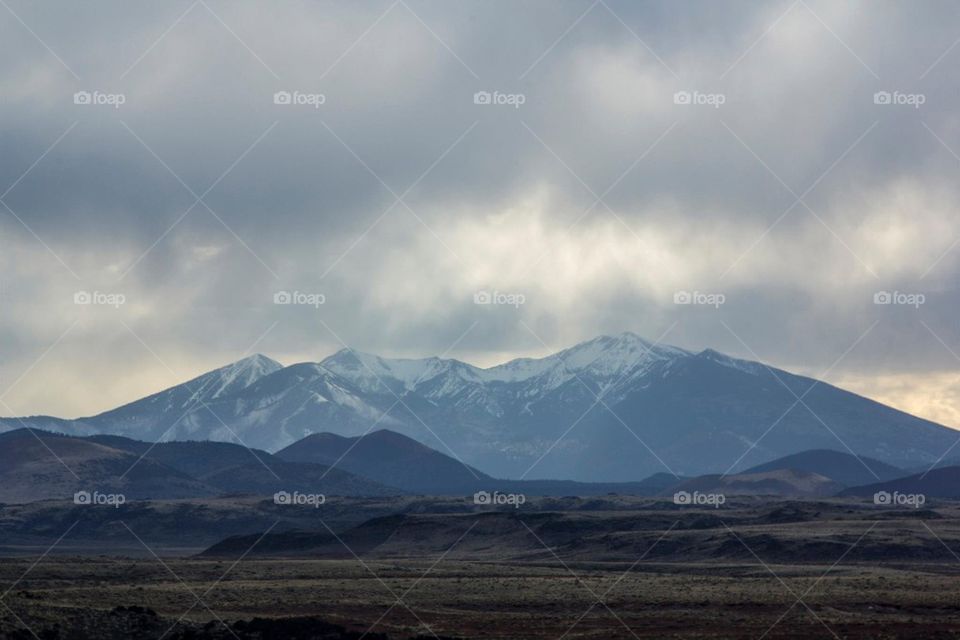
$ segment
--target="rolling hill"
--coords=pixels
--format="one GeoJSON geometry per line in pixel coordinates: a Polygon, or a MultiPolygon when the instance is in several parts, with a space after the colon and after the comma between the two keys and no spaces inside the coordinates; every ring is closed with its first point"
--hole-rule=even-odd
{"type": "Polygon", "coordinates": [[[783,470],[794,470],[818,474],[846,487],[861,485],[881,481],[891,480],[908,475],[908,472],[874,459],[854,456],[848,453],[823,449],[805,451],[787,456],[753,467],[741,473],[752,474],[783,470]]]}

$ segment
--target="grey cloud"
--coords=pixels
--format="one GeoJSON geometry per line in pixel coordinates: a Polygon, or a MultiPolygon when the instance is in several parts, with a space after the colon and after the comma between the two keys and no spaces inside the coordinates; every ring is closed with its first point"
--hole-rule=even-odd
{"type": "MultiPolygon", "coordinates": [[[[8,98],[0,107],[0,193],[20,177],[74,120],[77,126],[3,199],[78,276],[78,282],[14,216],[0,209],[0,333],[8,356],[0,371],[15,380],[75,317],[82,345],[64,341],[65,368],[81,366],[84,355],[110,360],[118,372],[159,366],[148,354],[107,356],[99,346],[119,340],[113,316],[74,307],[68,298],[77,287],[123,290],[133,302],[119,314],[155,352],[167,354],[189,373],[238,355],[274,322],[279,322],[257,350],[293,358],[319,358],[341,346],[328,330],[362,349],[408,356],[440,353],[462,338],[453,355],[536,353],[599,334],[632,330],[654,339],[676,322],[666,341],[692,348],[712,347],[814,373],[827,369],[877,318],[877,328],[836,369],[853,378],[869,373],[944,372],[957,364],[923,323],[959,353],[955,328],[958,219],[954,149],[958,151],[956,48],[931,68],[955,39],[949,6],[896,4],[704,2],[643,4],[612,1],[595,7],[558,41],[591,3],[425,2],[398,4],[358,41],[390,3],[285,3],[269,9],[252,2],[196,4],[147,54],[143,53],[191,6],[114,3],[44,5],[10,1],[10,6],[81,78],[77,79],[9,13],[0,10],[0,87],[8,98]],[[324,292],[328,302],[319,310],[275,308],[270,297],[278,289],[324,292]],[[523,292],[528,302],[518,309],[483,309],[471,303],[480,287],[523,292]],[[723,291],[729,302],[714,312],[672,305],[674,290],[723,291]],[[921,309],[877,308],[871,298],[877,290],[922,291],[929,300],[921,309]],[[72,104],[75,90],[122,91],[128,100],[120,109],[72,104]],[[719,92],[727,99],[721,108],[674,105],[676,91],[719,92]],[[273,93],[282,90],[324,93],[323,107],[274,105],[273,93]],[[522,108],[473,104],[476,90],[525,94],[522,108]],[[873,104],[880,90],[924,94],[923,107],[873,104]],[[229,169],[204,199],[223,223],[201,205],[177,222],[190,205],[229,169]],[[781,216],[814,183],[803,204],[781,216]],[[388,206],[427,173],[385,216],[388,206]]],[[[33,374],[19,384],[30,411],[77,413],[108,401],[73,399],[42,405],[33,374]]]]}

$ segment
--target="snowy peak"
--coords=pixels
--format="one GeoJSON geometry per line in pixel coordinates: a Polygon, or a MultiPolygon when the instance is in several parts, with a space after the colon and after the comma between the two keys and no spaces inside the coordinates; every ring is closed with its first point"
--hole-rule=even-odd
{"type": "Polygon", "coordinates": [[[575,346],[559,353],[556,357],[562,358],[567,368],[578,373],[585,372],[600,376],[612,376],[621,375],[639,366],[647,365],[656,362],[689,356],[690,352],[674,347],[654,344],[630,332],[626,332],[617,336],[602,336],[575,346]]]}
{"type": "Polygon", "coordinates": [[[457,374],[467,378],[474,377],[473,367],[459,361],[434,357],[418,359],[389,359],[349,349],[343,349],[319,363],[323,368],[336,375],[349,380],[361,388],[368,391],[386,392],[385,384],[394,389],[399,386],[401,390],[412,391],[422,384],[442,375],[457,374]]]}
{"type": "Polygon", "coordinates": [[[281,364],[261,354],[255,354],[228,365],[207,373],[184,384],[195,396],[207,401],[217,399],[237,392],[249,386],[261,378],[283,368],[281,364]]]}
{"type": "Polygon", "coordinates": [[[126,419],[146,414],[162,413],[173,410],[182,410],[238,393],[262,378],[284,368],[281,364],[261,354],[255,354],[201,375],[183,383],[96,416],[126,419]]]}
{"type": "Polygon", "coordinates": [[[593,389],[607,389],[613,386],[629,386],[656,366],[694,355],[689,352],[673,347],[656,345],[632,333],[624,333],[616,336],[602,336],[542,358],[522,358],[484,369],[456,360],[433,357],[418,359],[390,359],[350,349],[341,350],[321,362],[320,367],[363,392],[374,394],[401,394],[415,392],[432,403],[456,406],[461,410],[473,409],[499,417],[506,407],[519,402],[528,406],[532,399],[576,381],[578,388],[585,379],[593,389]]]}
{"type": "Polygon", "coordinates": [[[537,378],[548,388],[557,386],[576,376],[586,376],[608,379],[622,377],[636,371],[645,371],[654,363],[692,355],[687,351],[674,347],[655,345],[632,333],[627,332],[616,336],[603,336],[581,343],[552,355],[539,359],[524,358],[511,361],[483,371],[485,379],[506,382],[517,382],[537,378]]]}

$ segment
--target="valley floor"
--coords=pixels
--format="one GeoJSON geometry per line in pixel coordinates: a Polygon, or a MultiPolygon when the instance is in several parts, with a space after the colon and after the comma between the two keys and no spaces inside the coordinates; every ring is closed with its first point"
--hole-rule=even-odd
{"type": "MultiPolygon", "coordinates": [[[[432,637],[523,638],[960,638],[960,605],[956,593],[960,563],[898,566],[763,565],[759,562],[639,565],[627,574],[628,565],[538,563],[525,564],[412,559],[368,560],[245,560],[241,562],[198,560],[136,560],[49,558],[36,565],[1,602],[0,637],[21,638],[332,638],[358,637],[368,631],[387,634],[390,638],[432,637]],[[241,624],[235,635],[221,626],[259,617],[307,617],[304,636],[277,624],[274,635],[246,635],[241,624]],[[355,635],[314,635],[321,620],[359,633],[355,635]]],[[[29,569],[35,558],[0,562],[0,580],[8,586],[29,569]]]]}
{"type": "MultiPolygon", "coordinates": [[[[290,529],[260,537],[265,528],[252,518],[249,525],[262,532],[233,538],[213,556],[177,554],[189,541],[186,534],[131,556],[116,544],[130,542],[134,530],[158,537],[165,519],[140,504],[84,530],[102,534],[100,550],[91,536],[63,540],[49,555],[41,550],[0,558],[0,637],[21,640],[190,640],[316,640],[440,638],[753,638],[917,638],[960,638],[960,508],[955,502],[936,502],[927,509],[887,509],[854,500],[809,501],[735,500],[720,509],[689,509],[653,499],[572,499],[567,502],[533,501],[520,510],[453,510],[450,498],[401,500],[388,518],[384,502],[354,503],[354,518],[337,521],[337,534],[290,529]],[[105,534],[117,528],[115,540],[105,534]]],[[[23,510],[12,510],[0,525],[23,534],[23,510]]],[[[65,506],[55,530],[65,530],[75,514],[65,506]]],[[[44,507],[42,522],[53,521],[54,507],[44,507]]],[[[287,524],[301,526],[310,521],[293,519],[287,524]]],[[[235,507],[246,514],[250,504],[235,507]]]]}

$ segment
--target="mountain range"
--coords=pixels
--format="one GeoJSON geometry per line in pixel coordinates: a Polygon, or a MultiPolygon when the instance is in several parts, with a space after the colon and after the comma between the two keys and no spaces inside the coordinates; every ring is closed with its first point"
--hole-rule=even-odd
{"type": "MultiPolygon", "coordinates": [[[[547,478],[593,482],[634,482],[660,472],[679,477],[742,471],[777,458],[816,448],[856,453],[873,481],[885,480],[883,465],[914,469],[935,462],[958,438],[957,432],[819,381],[710,350],[695,352],[649,342],[631,333],[593,339],[543,358],[522,358],[484,369],[451,358],[389,359],[345,348],[318,363],[284,365],[257,354],[147,397],[97,415],[70,420],[43,416],[0,419],[0,431],[29,427],[77,435],[116,435],[143,441],[205,440],[236,443],[275,454],[315,433],[352,438],[385,428],[418,441],[472,469],[500,478],[547,478]]],[[[294,463],[306,445],[277,457],[294,463]]],[[[344,446],[331,440],[325,450],[344,446]]]]}

